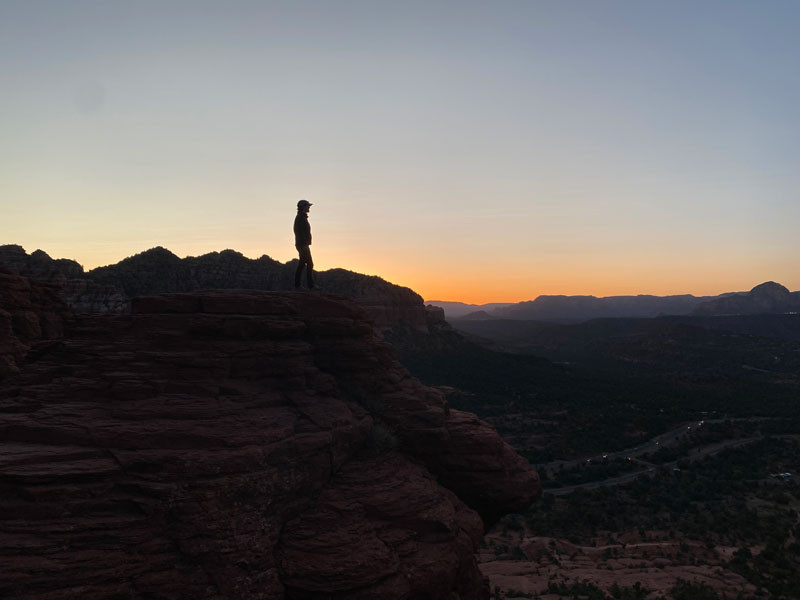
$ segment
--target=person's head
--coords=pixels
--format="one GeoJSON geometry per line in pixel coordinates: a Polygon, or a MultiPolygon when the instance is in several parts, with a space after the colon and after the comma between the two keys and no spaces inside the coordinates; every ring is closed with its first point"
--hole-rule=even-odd
{"type": "Polygon", "coordinates": [[[300,199],[302,200],[298,201],[297,206],[298,211],[307,212],[308,212],[312,205],[313,204],[304,199],[300,199]]]}

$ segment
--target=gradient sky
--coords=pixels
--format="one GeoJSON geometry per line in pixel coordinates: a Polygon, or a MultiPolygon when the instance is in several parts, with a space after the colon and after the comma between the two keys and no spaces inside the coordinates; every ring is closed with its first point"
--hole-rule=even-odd
{"type": "Polygon", "coordinates": [[[769,279],[800,290],[800,1],[545,1],[298,1],[272,2],[0,0],[0,241],[75,259],[88,269],[161,245],[184,257],[232,247],[253,258],[266,254],[283,262],[295,257],[291,227],[298,198],[310,199],[314,259],[319,269],[345,267],[413,288],[429,300],[522,301],[544,294],[718,293],[746,289],[769,279]]]}

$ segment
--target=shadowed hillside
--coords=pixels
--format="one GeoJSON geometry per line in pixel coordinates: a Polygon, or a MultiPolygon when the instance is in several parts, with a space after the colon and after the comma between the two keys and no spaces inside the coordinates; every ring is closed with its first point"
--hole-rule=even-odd
{"type": "MultiPolygon", "coordinates": [[[[773,282],[767,282],[754,287],[750,292],[733,292],[714,296],[696,297],[692,295],[675,295],[662,297],[649,295],[600,297],[586,296],[542,295],[533,300],[494,308],[487,305],[470,313],[457,306],[457,310],[447,315],[448,319],[471,318],[525,320],[570,323],[602,318],[651,318],[666,315],[729,315],[800,312],[800,292],[791,292],[783,286],[773,282]],[[486,313],[482,315],[473,314],[476,312],[486,313]]],[[[446,309],[445,303],[435,303],[446,309]]]]}

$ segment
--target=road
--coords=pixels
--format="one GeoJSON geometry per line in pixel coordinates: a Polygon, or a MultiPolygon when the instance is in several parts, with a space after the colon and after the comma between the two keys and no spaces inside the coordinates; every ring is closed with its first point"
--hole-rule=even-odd
{"type": "MultiPolygon", "coordinates": [[[[653,438],[649,441],[632,448],[586,459],[580,459],[568,461],[555,461],[541,465],[537,465],[537,470],[546,470],[551,474],[562,468],[566,470],[583,465],[590,461],[596,462],[618,458],[630,458],[645,467],[641,470],[601,480],[556,488],[544,489],[543,493],[554,495],[563,495],[579,489],[595,489],[601,487],[613,486],[628,483],[642,475],[653,477],[659,468],[670,470],[677,469],[677,461],[657,465],[646,461],[639,458],[644,454],[657,451],[661,448],[673,446],[677,444],[679,436],[690,431],[694,427],[701,427],[708,423],[721,422],[734,419],[715,419],[688,423],[653,438]]],[[[740,438],[694,448],[688,453],[688,460],[692,462],[709,456],[713,456],[726,449],[742,446],[758,440],[760,436],[740,438]]],[[[735,419],[736,420],[764,420],[762,419],[735,419]]],[[[782,437],[796,437],[794,436],[778,436],[782,437]]]]}
{"type": "Polygon", "coordinates": [[[562,469],[567,470],[581,465],[591,461],[599,462],[603,460],[611,460],[615,458],[638,457],[649,452],[654,452],[661,448],[670,446],[677,442],[679,436],[690,431],[693,426],[703,426],[699,424],[722,421],[721,419],[686,423],[672,430],[653,438],[646,442],[631,448],[592,457],[572,460],[558,460],[543,464],[535,465],[538,470],[546,470],[551,473],[562,469]]]}

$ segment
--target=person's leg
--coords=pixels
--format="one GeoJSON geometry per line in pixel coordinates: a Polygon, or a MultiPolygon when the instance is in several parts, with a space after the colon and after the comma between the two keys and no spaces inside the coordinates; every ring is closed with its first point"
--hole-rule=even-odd
{"type": "Polygon", "coordinates": [[[307,284],[309,289],[314,289],[313,276],[313,260],[310,252],[310,248],[306,246],[306,252],[307,284]]]}
{"type": "Polygon", "coordinates": [[[294,282],[295,289],[299,289],[300,287],[301,274],[304,266],[305,266],[305,261],[303,249],[302,247],[298,247],[299,257],[298,265],[295,272],[295,284],[294,282]]]}

